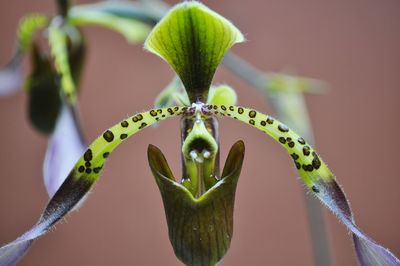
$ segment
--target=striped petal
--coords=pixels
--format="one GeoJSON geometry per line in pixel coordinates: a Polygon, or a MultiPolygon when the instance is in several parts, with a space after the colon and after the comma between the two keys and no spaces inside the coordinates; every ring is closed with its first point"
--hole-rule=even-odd
{"type": "Polygon", "coordinates": [[[159,56],[169,63],[181,79],[187,91],[191,103],[198,101],[206,102],[209,88],[216,69],[226,52],[236,43],[245,41],[242,33],[230,22],[226,19],[197,1],[185,1],[171,9],[167,15],[156,25],[146,40],[144,47],[149,51],[159,56]]]}
{"type": "Polygon", "coordinates": [[[36,225],[20,237],[8,244],[0,247],[0,265],[14,265],[26,252],[35,239],[43,235],[51,229],[56,223],[76,206],[92,187],[99,178],[103,167],[109,155],[122,141],[143,129],[157,122],[172,117],[180,116],[188,107],[169,107],[171,108],[156,109],[137,114],[115,125],[107,130],[92,143],[76,163],[61,186],[50,200],[36,225]]]}
{"type": "Polygon", "coordinates": [[[375,242],[364,233],[356,226],[350,206],[342,190],[338,184],[334,175],[320,157],[303,138],[298,135],[282,123],[274,118],[248,108],[234,106],[214,105],[208,105],[203,109],[207,112],[221,116],[227,116],[233,118],[250,125],[262,131],[270,136],[279,143],[289,154],[292,158],[299,174],[302,180],[314,195],[326,206],[330,209],[347,228],[352,234],[355,245],[356,251],[360,264],[364,266],[391,266],[400,265],[400,260],[388,250],[375,242]]]}

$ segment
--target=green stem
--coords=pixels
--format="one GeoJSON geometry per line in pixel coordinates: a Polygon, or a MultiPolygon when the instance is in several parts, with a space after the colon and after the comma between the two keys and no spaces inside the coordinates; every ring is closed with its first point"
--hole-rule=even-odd
{"type": "Polygon", "coordinates": [[[57,0],[57,4],[58,12],[62,17],[66,17],[70,6],[70,0],[57,0]]]}

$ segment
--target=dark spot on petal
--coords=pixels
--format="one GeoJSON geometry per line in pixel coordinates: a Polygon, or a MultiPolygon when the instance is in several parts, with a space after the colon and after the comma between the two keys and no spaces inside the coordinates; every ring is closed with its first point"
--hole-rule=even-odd
{"type": "Polygon", "coordinates": [[[285,144],[286,143],[286,139],[284,137],[280,137],[279,140],[280,143],[285,144]]]}
{"type": "Polygon", "coordinates": [[[301,164],[299,162],[295,162],[296,166],[296,167],[298,170],[301,169],[301,164]]]}
{"type": "Polygon", "coordinates": [[[88,160],[86,163],[85,161],[85,166],[88,167],[92,166],[91,165],[91,164],[88,160]]]}
{"type": "Polygon", "coordinates": [[[266,126],[266,121],[263,120],[260,122],[261,126],[266,126]]]}
{"type": "Polygon", "coordinates": [[[238,108],[238,113],[241,114],[245,113],[244,112],[244,109],[241,107],[238,108]]]}
{"type": "Polygon", "coordinates": [[[312,189],[313,192],[317,193],[321,192],[320,191],[317,187],[313,185],[311,189],[312,189]]]}
{"type": "Polygon", "coordinates": [[[257,111],[252,110],[250,111],[249,112],[249,117],[251,118],[255,118],[257,113],[255,112],[257,111]]]}
{"type": "Polygon", "coordinates": [[[121,124],[121,126],[126,128],[127,126],[128,128],[129,124],[127,121],[122,121],[121,124]]]}
{"type": "Polygon", "coordinates": [[[315,169],[319,169],[321,166],[321,162],[317,154],[313,152],[313,157],[314,157],[312,161],[312,165],[315,169]]]}
{"type": "Polygon", "coordinates": [[[103,133],[103,138],[108,142],[112,142],[114,139],[114,134],[109,130],[107,130],[107,131],[103,133]]]}
{"type": "Polygon", "coordinates": [[[95,173],[99,173],[102,168],[103,167],[97,167],[93,169],[94,174],[95,173]]]}
{"type": "Polygon", "coordinates": [[[273,118],[268,117],[266,121],[268,124],[273,124],[274,120],[273,118]]]}
{"type": "Polygon", "coordinates": [[[93,150],[89,149],[84,153],[84,157],[83,155],[85,161],[89,161],[92,160],[93,156],[92,151],[93,150]]]}
{"type": "Polygon", "coordinates": [[[143,119],[143,115],[142,114],[138,114],[132,118],[132,121],[136,123],[137,122],[143,119]]]}
{"type": "Polygon", "coordinates": [[[249,124],[254,125],[255,125],[255,121],[252,119],[250,119],[249,122],[249,124]]]}
{"type": "Polygon", "coordinates": [[[229,106],[229,110],[232,111],[234,111],[234,106],[229,106]]]}
{"type": "Polygon", "coordinates": [[[301,136],[298,140],[299,143],[303,145],[307,144],[306,143],[305,141],[301,136]]]}
{"type": "Polygon", "coordinates": [[[108,157],[110,153],[109,152],[105,152],[104,154],[103,152],[103,158],[107,158],[108,157]]]}
{"type": "Polygon", "coordinates": [[[86,168],[86,173],[89,174],[93,171],[92,170],[91,168],[86,168]]]}
{"type": "Polygon", "coordinates": [[[139,129],[141,129],[147,126],[147,123],[143,122],[140,126],[139,129]]]}
{"type": "Polygon", "coordinates": [[[126,134],[121,134],[120,137],[121,141],[122,140],[128,137],[128,135],[126,134]]]}
{"type": "Polygon", "coordinates": [[[303,153],[306,157],[307,156],[310,154],[310,150],[311,150],[309,146],[304,146],[303,149],[303,153]]]}
{"type": "Polygon", "coordinates": [[[288,132],[289,130],[289,129],[286,125],[282,124],[281,124],[279,126],[278,124],[278,129],[282,132],[288,132]]]}
{"type": "Polygon", "coordinates": [[[81,165],[80,167],[79,165],[78,171],[81,173],[83,173],[85,169],[85,167],[81,165]]]}
{"type": "Polygon", "coordinates": [[[227,110],[226,106],[222,105],[221,104],[221,109],[225,111],[227,110]]]}
{"type": "Polygon", "coordinates": [[[299,159],[299,155],[295,153],[292,153],[291,156],[293,159],[295,161],[299,159]]]}
{"type": "Polygon", "coordinates": [[[288,141],[288,145],[291,149],[292,148],[295,146],[295,142],[291,141],[288,141]]]}
{"type": "Polygon", "coordinates": [[[311,171],[309,172],[313,171],[313,166],[311,164],[305,165],[305,164],[301,167],[303,167],[303,170],[307,171],[311,171]]]}

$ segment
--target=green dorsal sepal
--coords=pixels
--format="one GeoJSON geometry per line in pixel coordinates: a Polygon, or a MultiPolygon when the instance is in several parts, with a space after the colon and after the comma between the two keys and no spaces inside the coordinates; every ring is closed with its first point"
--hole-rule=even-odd
{"type": "Polygon", "coordinates": [[[186,89],[191,102],[206,102],[209,88],[216,69],[226,52],[231,48],[233,44],[245,41],[242,33],[229,21],[200,3],[195,1],[190,1],[176,5],[154,28],[146,40],[144,47],[151,52],[159,56],[169,63],[179,76],[186,89]]]}

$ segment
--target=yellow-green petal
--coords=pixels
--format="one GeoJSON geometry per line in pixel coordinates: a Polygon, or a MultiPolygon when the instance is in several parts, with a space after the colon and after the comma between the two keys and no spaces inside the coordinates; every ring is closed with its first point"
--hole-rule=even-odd
{"type": "Polygon", "coordinates": [[[25,52],[31,46],[33,38],[34,33],[38,30],[46,26],[49,22],[49,20],[47,16],[40,14],[32,14],[23,17],[20,22],[17,34],[19,48],[23,52],[25,52]]]}

